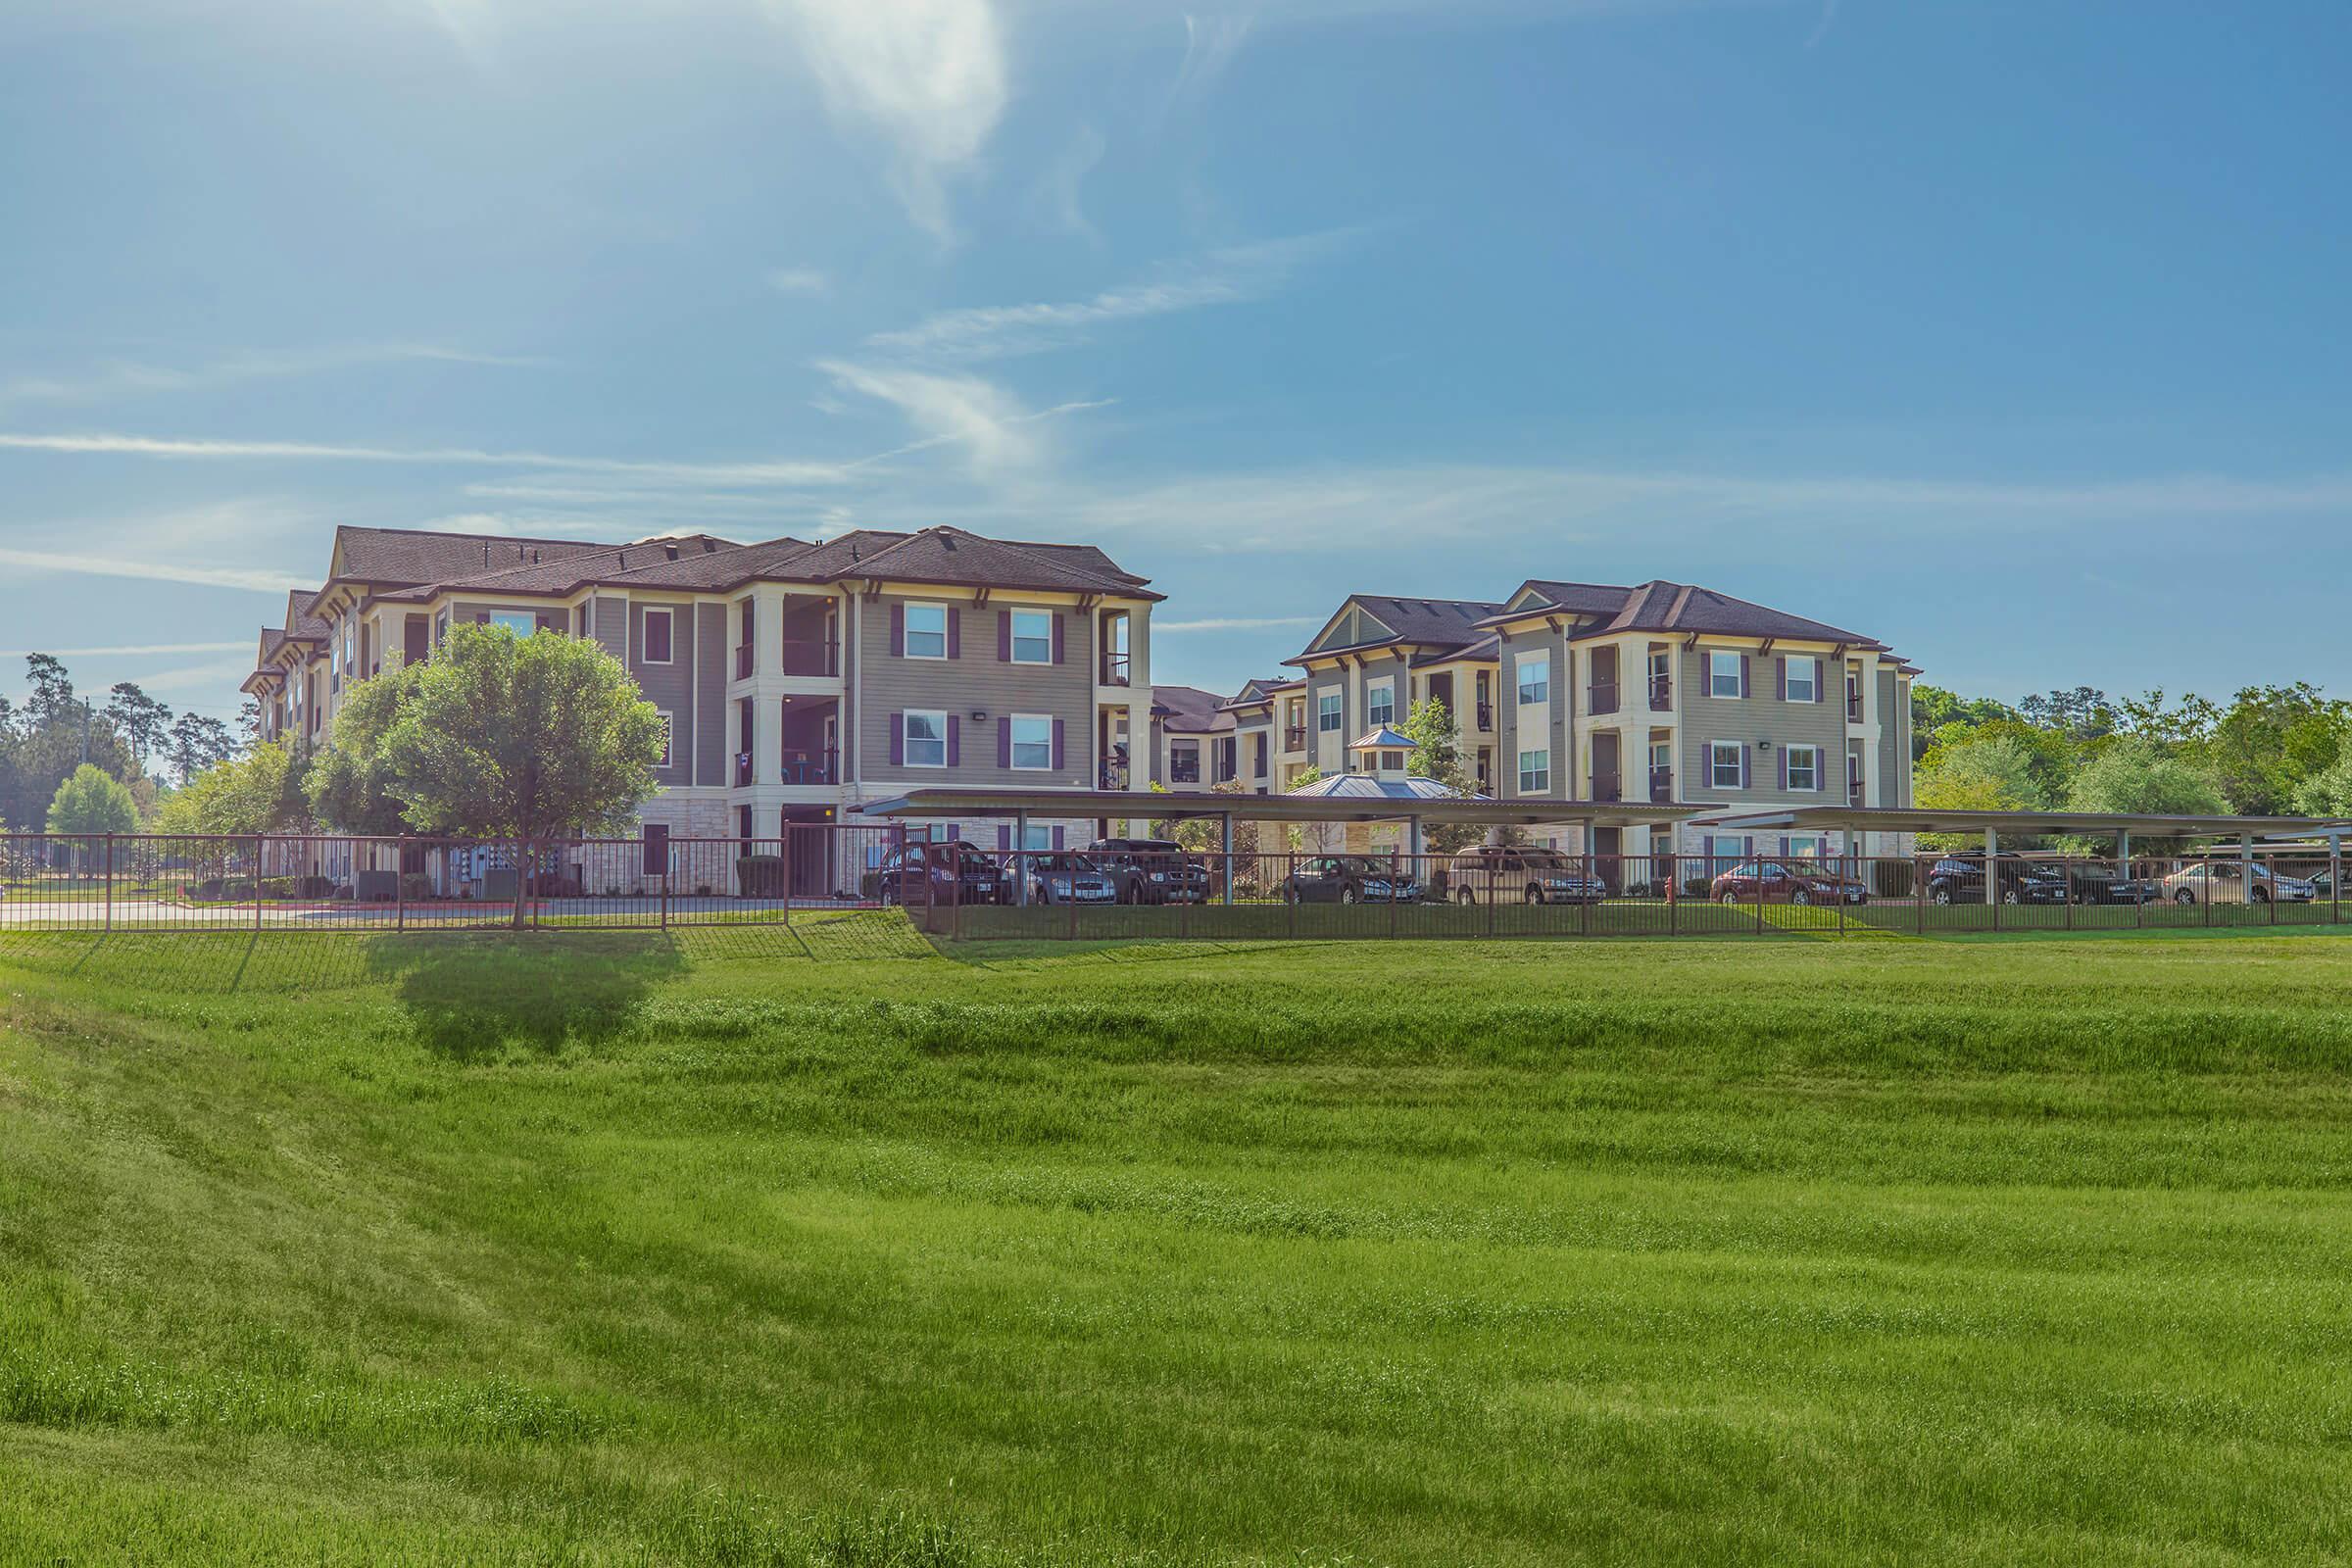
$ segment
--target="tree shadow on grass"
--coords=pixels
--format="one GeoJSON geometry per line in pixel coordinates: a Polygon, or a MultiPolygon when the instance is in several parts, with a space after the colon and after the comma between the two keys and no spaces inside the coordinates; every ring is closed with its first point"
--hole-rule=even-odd
{"type": "Polygon", "coordinates": [[[496,933],[463,936],[412,936],[368,943],[365,959],[374,980],[390,985],[422,1046],[460,1062],[499,1055],[516,1048],[549,1054],[571,1045],[599,1043],[625,1030],[652,988],[684,972],[688,960],[667,937],[657,932],[568,933],[559,940],[496,933]]]}

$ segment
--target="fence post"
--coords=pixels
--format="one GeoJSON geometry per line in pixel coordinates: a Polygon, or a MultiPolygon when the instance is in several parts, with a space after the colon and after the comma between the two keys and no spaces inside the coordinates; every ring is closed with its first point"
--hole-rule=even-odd
{"type": "Polygon", "coordinates": [[[1669,937],[1679,934],[1680,870],[1679,856],[1670,853],[1665,860],[1666,870],[1666,900],[1668,911],[1669,937]]]}
{"type": "Polygon", "coordinates": [[[1847,854],[1840,857],[1838,862],[1838,884],[1834,894],[1838,911],[1838,934],[1842,938],[1847,934],[1846,900],[1846,868],[1849,864],[1854,868],[1851,880],[1857,884],[1862,883],[1861,858],[1852,853],[1854,846],[1850,843],[1846,846],[1847,854]]]}
{"type": "Polygon", "coordinates": [[[1397,934],[1400,905],[1400,880],[1401,870],[1398,851],[1393,847],[1390,853],[1390,906],[1389,936],[1393,940],[1397,934]]]}
{"type": "Polygon", "coordinates": [[[1295,851],[1287,856],[1287,871],[1284,884],[1286,894],[1288,934],[1291,939],[1297,939],[1298,910],[1298,857],[1295,851]]]}
{"type": "Polygon", "coordinates": [[[1766,929],[1764,883],[1763,867],[1766,862],[1760,855],[1751,858],[1756,870],[1755,883],[1755,931],[1761,935],[1766,929]]]}
{"type": "Polygon", "coordinates": [[[1917,933],[1922,936],[1926,935],[1927,885],[1928,875],[1923,866],[1933,861],[1926,861],[1917,854],[1915,840],[1915,852],[1911,858],[1911,866],[1913,873],[1913,896],[1915,907],[1917,933]]]}
{"type": "Polygon", "coordinates": [[[396,932],[405,933],[405,881],[406,846],[404,841],[395,840],[393,846],[396,916],[396,932]]]}
{"type": "Polygon", "coordinates": [[[1580,937],[1589,938],[1591,934],[1591,921],[1593,905],[1589,886],[1595,878],[1595,858],[1589,849],[1583,856],[1583,882],[1587,885],[1580,889],[1579,899],[1580,916],[1580,937]]]}
{"type": "Polygon", "coordinates": [[[254,930],[257,937],[263,929],[262,885],[264,839],[256,834],[254,841],[253,866],[250,881],[254,899],[254,930]]]}
{"type": "Polygon", "coordinates": [[[110,934],[113,928],[114,883],[115,875],[115,834],[108,832],[105,842],[105,931],[110,934]]]}

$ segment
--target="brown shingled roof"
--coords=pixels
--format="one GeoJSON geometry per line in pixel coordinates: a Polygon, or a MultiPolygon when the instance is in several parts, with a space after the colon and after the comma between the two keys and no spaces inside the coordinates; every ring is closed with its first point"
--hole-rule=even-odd
{"type": "Polygon", "coordinates": [[[444,582],[470,575],[613,548],[590,541],[483,535],[344,525],[337,528],[335,546],[344,578],[380,585],[410,585],[444,582]]]}
{"type": "Polygon", "coordinates": [[[1757,638],[1796,638],[1844,644],[1860,649],[1884,650],[1885,645],[1869,637],[1695,585],[1655,580],[1629,588],[1531,578],[1520,591],[1534,590],[1540,601],[1518,611],[1489,617],[1490,624],[1553,609],[1576,614],[1608,617],[1575,634],[1584,639],[1642,630],[1674,634],[1707,633],[1757,638]]]}
{"type": "Polygon", "coordinates": [[[1205,732],[1233,728],[1235,723],[1231,713],[1222,710],[1222,700],[1217,694],[1187,686],[1155,685],[1152,687],[1152,714],[1163,721],[1164,727],[1189,732],[1205,732]]]}

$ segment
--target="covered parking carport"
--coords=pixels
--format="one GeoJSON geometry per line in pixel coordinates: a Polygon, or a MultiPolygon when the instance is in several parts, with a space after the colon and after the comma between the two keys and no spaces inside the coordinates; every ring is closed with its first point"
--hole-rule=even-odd
{"type": "MultiPolygon", "coordinates": [[[[1200,791],[1141,792],[936,787],[920,789],[860,808],[861,814],[903,820],[1011,819],[1016,825],[1015,844],[1022,843],[1030,817],[1093,818],[1105,823],[1121,820],[1214,820],[1220,824],[1220,855],[1231,861],[1235,820],[1279,825],[1405,822],[1413,859],[1422,858],[1425,830],[1442,825],[1469,825],[1487,829],[1576,826],[1589,834],[1595,824],[1672,826],[1696,815],[1706,808],[1676,804],[1600,802],[1548,798],[1484,799],[1345,793],[1244,795],[1200,791]]],[[[1233,877],[1225,877],[1223,900],[1231,903],[1233,877]]],[[[1025,902],[1027,879],[1021,877],[1019,893],[1025,902]]]]}
{"type": "MultiPolygon", "coordinates": [[[[2248,890],[2256,884],[2257,841],[2324,841],[2328,844],[2333,900],[2340,903],[2342,838],[2352,834],[2352,819],[2317,817],[1993,810],[1811,806],[1751,810],[1717,809],[1693,818],[1693,825],[1730,832],[1772,831],[1843,832],[1849,852],[1862,833],[1981,836],[1986,868],[1983,901],[1995,905],[2000,899],[1996,864],[2004,844],[2049,835],[2112,840],[2115,860],[2129,874],[2134,841],[2180,844],[2218,840],[2231,847],[2248,890]]],[[[2208,851],[2204,858],[2225,858],[2208,851]]]]}

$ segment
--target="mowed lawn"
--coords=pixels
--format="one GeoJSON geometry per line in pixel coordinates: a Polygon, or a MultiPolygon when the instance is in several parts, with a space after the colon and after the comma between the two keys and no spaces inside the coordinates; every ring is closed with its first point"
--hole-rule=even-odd
{"type": "Polygon", "coordinates": [[[1397,944],[933,952],[886,915],[799,929],[636,936],[0,938],[0,1561],[842,1564],[2323,1563],[2352,1552],[2352,945],[2327,932],[2055,941],[1397,944]]]}

